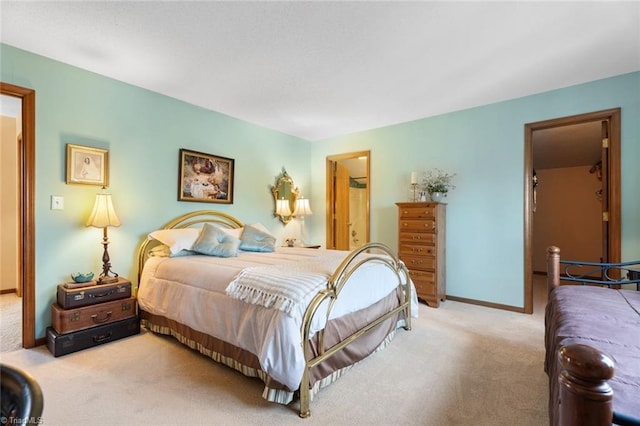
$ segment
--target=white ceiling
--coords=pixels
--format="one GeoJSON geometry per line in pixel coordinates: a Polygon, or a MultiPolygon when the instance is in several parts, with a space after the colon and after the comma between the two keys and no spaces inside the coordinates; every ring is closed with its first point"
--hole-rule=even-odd
{"type": "Polygon", "coordinates": [[[1,42],[285,133],[313,140],[375,128],[555,89],[620,74],[640,70],[640,2],[393,2],[334,2],[312,1],[297,2],[145,1],[138,2],[76,1],[17,2],[0,1],[1,42]]]}

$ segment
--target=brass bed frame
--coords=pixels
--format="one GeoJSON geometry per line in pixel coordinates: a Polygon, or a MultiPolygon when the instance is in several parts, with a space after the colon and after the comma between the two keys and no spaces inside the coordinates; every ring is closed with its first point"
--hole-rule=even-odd
{"type": "MultiPolygon", "coordinates": [[[[310,399],[317,389],[312,389],[310,378],[311,369],[322,363],[394,317],[399,318],[404,315],[402,329],[411,330],[411,284],[407,268],[387,246],[379,243],[369,243],[351,252],[342,262],[329,279],[326,287],[314,297],[305,312],[300,332],[306,362],[299,388],[300,407],[299,416],[303,418],[310,416],[310,399]],[[318,355],[313,355],[310,344],[305,344],[312,338],[310,329],[313,317],[320,314],[326,315],[327,325],[331,311],[341,292],[355,271],[361,266],[372,262],[378,262],[392,270],[398,281],[398,305],[332,346],[325,347],[325,329],[319,331],[314,337],[318,343],[316,349],[318,355]],[[319,308],[328,300],[326,313],[320,313],[319,308]]],[[[244,223],[229,214],[211,210],[201,210],[182,215],[165,224],[161,229],[186,228],[208,223],[225,228],[242,228],[244,223]]],[[[138,249],[138,280],[139,286],[142,270],[152,248],[158,245],[157,241],[145,238],[138,249]]],[[[242,366],[226,364],[242,372],[242,366]]]]}

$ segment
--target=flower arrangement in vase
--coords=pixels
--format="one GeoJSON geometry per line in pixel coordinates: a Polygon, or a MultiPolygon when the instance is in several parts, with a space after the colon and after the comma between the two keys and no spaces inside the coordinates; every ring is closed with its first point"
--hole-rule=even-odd
{"type": "Polygon", "coordinates": [[[442,198],[446,197],[449,190],[455,189],[455,185],[451,183],[456,174],[450,174],[440,169],[436,168],[425,172],[422,181],[422,189],[430,194],[431,201],[437,202],[441,202],[442,198]]]}

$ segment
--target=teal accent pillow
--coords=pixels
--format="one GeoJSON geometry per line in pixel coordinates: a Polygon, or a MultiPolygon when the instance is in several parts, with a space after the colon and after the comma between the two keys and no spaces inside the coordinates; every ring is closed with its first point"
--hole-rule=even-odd
{"type": "Polygon", "coordinates": [[[267,232],[250,225],[245,226],[240,239],[241,240],[239,248],[244,251],[263,252],[274,252],[275,250],[276,238],[267,232]]]}
{"type": "Polygon", "coordinates": [[[201,231],[199,236],[191,248],[191,251],[201,254],[219,257],[232,257],[237,256],[238,249],[241,241],[237,238],[224,232],[218,228],[207,223],[205,223],[201,231]]]}

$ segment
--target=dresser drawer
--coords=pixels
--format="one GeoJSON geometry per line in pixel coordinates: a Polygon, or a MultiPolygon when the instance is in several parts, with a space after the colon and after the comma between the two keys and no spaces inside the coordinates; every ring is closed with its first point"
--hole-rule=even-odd
{"type": "Polygon", "coordinates": [[[429,282],[434,283],[436,277],[435,272],[423,271],[413,270],[409,270],[409,275],[414,283],[414,285],[416,281],[425,282],[429,282]]]}
{"type": "Polygon", "coordinates": [[[406,230],[425,231],[436,231],[436,223],[435,219],[400,219],[399,226],[400,231],[406,230]]]}
{"type": "Polygon", "coordinates": [[[412,244],[408,243],[401,246],[399,251],[400,255],[411,255],[424,256],[435,257],[436,252],[436,248],[432,245],[416,244],[412,244]]]}
{"type": "Polygon", "coordinates": [[[405,255],[401,253],[399,257],[404,262],[408,269],[431,270],[435,270],[436,264],[436,260],[437,259],[423,256],[405,255]]]}
{"type": "Polygon", "coordinates": [[[399,239],[401,243],[426,244],[434,244],[436,241],[436,233],[414,232],[399,232],[399,239]]]}
{"type": "Polygon", "coordinates": [[[421,206],[404,206],[399,209],[399,216],[401,219],[408,218],[417,218],[419,219],[424,218],[435,218],[435,205],[423,205],[421,206]]]}
{"type": "Polygon", "coordinates": [[[432,279],[425,275],[429,273],[417,271],[410,271],[410,275],[411,279],[415,286],[418,297],[424,299],[431,299],[437,296],[437,288],[434,276],[435,275],[431,273],[432,279]]]}

